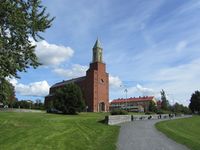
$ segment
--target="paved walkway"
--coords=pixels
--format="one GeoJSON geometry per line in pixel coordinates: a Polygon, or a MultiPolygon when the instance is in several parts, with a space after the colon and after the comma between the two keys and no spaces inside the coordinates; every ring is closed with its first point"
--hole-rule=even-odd
{"type": "Polygon", "coordinates": [[[177,143],[174,141],[168,138],[163,134],[155,129],[154,124],[159,121],[162,121],[160,120],[140,120],[142,121],[137,121],[126,123],[124,123],[120,125],[121,127],[118,140],[117,149],[118,150],[189,150],[189,149],[182,145],[177,143]]]}

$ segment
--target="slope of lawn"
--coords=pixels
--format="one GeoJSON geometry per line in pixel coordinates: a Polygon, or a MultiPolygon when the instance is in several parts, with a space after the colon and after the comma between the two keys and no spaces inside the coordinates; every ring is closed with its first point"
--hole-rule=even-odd
{"type": "Polygon", "coordinates": [[[156,124],[156,128],[165,134],[170,138],[171,138],[179,143],[183,144],[190,148],[192,150],[200,150],[200,116],[196,116],[189,118],[179,119],[167,121],[160,122],[156,124]]]}
{"type": "Polygon", "coordinates": [[[99,122],[104,119],[105,113],[83,113],[79,115],[61,115],[41,113],[28,113],[0,112],[0,150],[15,150],[13,149],[22,150],[44,150],[48,149],[59,150],[116,150],[115,143],[117,142],[117,138],[119,130],[119,126],[109,126],[99,122]]]}

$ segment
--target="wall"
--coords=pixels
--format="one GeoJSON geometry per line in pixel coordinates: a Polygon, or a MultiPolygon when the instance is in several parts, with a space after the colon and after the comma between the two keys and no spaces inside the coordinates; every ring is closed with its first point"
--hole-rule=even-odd
{"type": "Polygon", "coordinates": [[[108,118],[108,123],[109,125],[113,125],[125,122],[130,122],[131,120],[131,115],[109,115],[108,118]]]}
{"type": "MultiPolygon", "coordinates": [[[[111,115],[106,117],[107,122],[109,125],[113,125],[121,123],[133,121],[138,120],[147,120],[152,119],[150,120],[155,119],[169,119],[169,114],[163,114],[161,115],[155,114],[153,115],[111,115]]],[[[177,115],[176,117],[173,113],[171,117],[172,118],[177,117],[177,115]]],[[[179,115],[178,117],[180,117],[179,115]]]]}

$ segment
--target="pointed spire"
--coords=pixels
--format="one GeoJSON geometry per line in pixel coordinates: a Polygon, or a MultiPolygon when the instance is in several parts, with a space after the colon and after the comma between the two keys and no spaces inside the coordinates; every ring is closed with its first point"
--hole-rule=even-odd
{"type": "Polygon", "coordinates": [[[101,48],[102,50],[101,44],[97,36],[97,39],[93,48],[93,49],[97,48],[101,48]]]}

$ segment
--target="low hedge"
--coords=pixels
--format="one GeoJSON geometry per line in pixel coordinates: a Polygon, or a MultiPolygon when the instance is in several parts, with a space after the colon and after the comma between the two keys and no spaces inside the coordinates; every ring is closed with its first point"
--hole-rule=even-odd
{"type": "Polygon", "coordinates": [[[109,113],[111,113],[111,115],[127,115],[129,113],[127,111],[123,110],[113,110],[109,113]]]}

